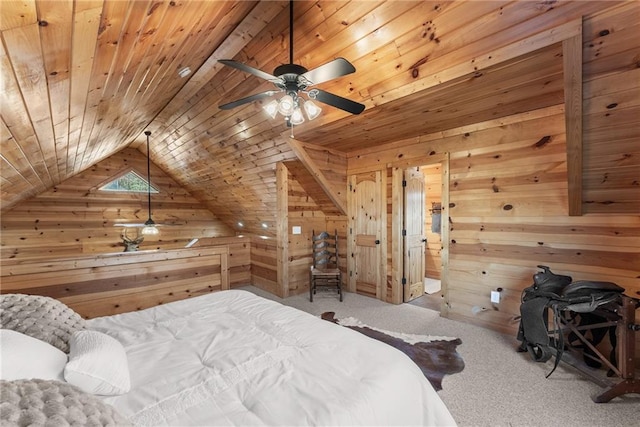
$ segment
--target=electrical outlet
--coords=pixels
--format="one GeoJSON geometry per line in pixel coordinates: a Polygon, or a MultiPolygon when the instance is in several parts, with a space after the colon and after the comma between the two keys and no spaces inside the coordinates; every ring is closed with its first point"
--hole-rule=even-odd
{"type": "Polygon", "coordinates": [[[496,291],[491,291],[491,302],[494,303],[499,303],[500,301],[500,292],[496,291]]]}

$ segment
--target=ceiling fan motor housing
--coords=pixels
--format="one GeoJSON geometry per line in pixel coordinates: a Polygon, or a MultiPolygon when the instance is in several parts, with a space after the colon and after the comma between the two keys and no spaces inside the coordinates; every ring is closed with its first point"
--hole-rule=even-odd
{"type": "Polygon", "coordinates": [[[297,92],[304,89],[312,83],[303,78],[302,75],[307,72],[306,68],[300,65],[294,64],[285,64],[277,67],[274,71],[274,75],[281,79],[281,81],[275,85],[285,90],[288,95],[297,96],[297,92]]]}
{"type": "Polygon", "coordinates": [[[273,74],[278,77],[282,77],[286,79],[285,75],[289,74],[297,76],[306,73],[308,70],[304,67],[300,65],[296,64],[284,64],[275,68],[275,69],[273,74]]]}

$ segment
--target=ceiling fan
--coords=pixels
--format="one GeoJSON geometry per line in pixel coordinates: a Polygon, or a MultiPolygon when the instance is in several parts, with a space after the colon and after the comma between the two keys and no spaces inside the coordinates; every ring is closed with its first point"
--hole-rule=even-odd
{"type": "Polygon", "coordinates": [[[219,106],[220,109],[227,110],[283,92],[285,96],[279,101],[273,101],[264,108],[274,119],[277,112],[285,116],[288,125],[297,125],[304,121],[301,111],[302,106],[310,120],[318,116],[321,110],[314,104],[313,100],[335,107],[353,114],[360,114],[366,107],[362,104],[348,99],[316,88],[308,89],[312,86],[355,72],[355,68],[350,62],[343,58],[338,58],[309,71],[303,66],[293,63],[293,0],[290,1],[289,44],[290,63],[281,65],[275,68],[274,73],[270,74],[237,61],[224,59],[218,61],[223,64],[253,75],[273,83],[277,90],[270,90],[233,101],[219,106]],[[300,93],[304,93],[309,97],[309,101],[303,98],[300,93]]]}

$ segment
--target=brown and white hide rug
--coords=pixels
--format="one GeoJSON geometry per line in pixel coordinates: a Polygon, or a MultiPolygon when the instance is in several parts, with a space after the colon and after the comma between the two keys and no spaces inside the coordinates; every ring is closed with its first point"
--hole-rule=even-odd
{"type": "Polygon", "coordinates": [[[462,344],[461,339],[435,336],[426,336],[406,334],[386,331],[370,327],[351,317],[337,320],[334,312],[326,312],[321,315],[323,319],[354,330],[392,346],[403,352],[418,366],[437,392],[442,389],[442,380],[444,376],[461,372],[464,368],[464,362],[461,356],[456,352],[456,347],[462,344]]]}

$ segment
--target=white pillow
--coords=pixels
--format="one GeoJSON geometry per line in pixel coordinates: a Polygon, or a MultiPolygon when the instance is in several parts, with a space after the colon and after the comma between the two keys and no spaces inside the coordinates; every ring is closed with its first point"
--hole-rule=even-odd
{"type": "Polygon", "coordinates": [[[0,329],[0,379],[5,380],[33,379],[56,380],[63,381],[63,371],[67,362],[67,355],[57,348],[48,343],[24,334],[8,329],[0,329]]]}
{"type": "Polygon", "coordinates": [[[130,389],[130,377],[126,353],[121,343],[116,339],[98,331],[83,330],[74,332],[70,341],[70,348],[69,361],[64,369],[64,377],[66,381],[89,393],[101,395],[117,395],[127,393],[130,389]]]}

